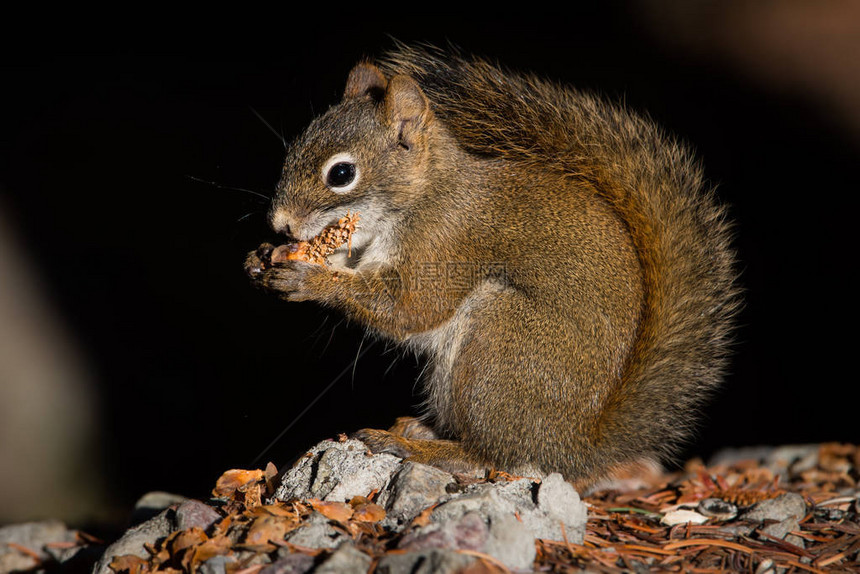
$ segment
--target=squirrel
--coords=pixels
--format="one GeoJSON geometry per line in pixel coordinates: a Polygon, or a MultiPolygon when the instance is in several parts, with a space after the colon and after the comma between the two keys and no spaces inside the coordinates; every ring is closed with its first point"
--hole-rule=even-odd
{"type": "Polygon", "coordinates": [[[291,144],[269,215],[270,227],[293,240],[308,240],[349,210],[362,214],[348,256],[343,246],[322,266],[295,260],[269,264],[273,246],[265,243],[246,257],[245,270],[254,284],[289,301],[311,300],[340,311],[372,332],[427,357],[424,412],[419,418],[401,417],[390,430],[364,429],[354,434],[370,448],[453,471],[491,467],[513,473],[558,472],[579,488],[651,468],[673,458],[693,429],[698,410],[724,377],[740,298],[733,241],[734,225],[690,150],[646,117],[600,97],[451,50],[399,43],[379,60],[361,60],[349,73],[342,100],[320,116],[291,144]]]}

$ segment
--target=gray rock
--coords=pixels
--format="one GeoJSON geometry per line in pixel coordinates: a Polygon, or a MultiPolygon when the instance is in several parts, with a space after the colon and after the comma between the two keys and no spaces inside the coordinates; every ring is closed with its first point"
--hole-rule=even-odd
{"type": "Polygon", "coordinates": [[[308,521],[302,526],[288,534],[286,538],[290,543],[307,548],[334,548],[340,545],[347,537],[344,533],[332,527],[327,518],[314,511],[308,521]]]}
{"type": "Polygon", "coordinates": [[[315,559],[307,554],[297,553],[293,553],[284,555],[262,569],[259,574],[303,574],[312,570],[314,565],[315,559]]]}
{"type": "Polygon", "coordinates": [[[236,561],[242,565],[242,569],[249,568],[253,566],[264,565],[268,565],[273,562],[272,558],[269,554],[255,550],[240,550],[234,554],[236,561]]]}
{"type": "Polygon", "coordinates": [[[576,490],[557,473],[552,473],[538,482],[531,479],[522,479],[505,484],[496,485],[492,488],[498,492],[500,498],[505,501],[506,507],[512,515],[516,513],[520,520],[535,538],[560,541],[566,537],[569,542],[580,544],[583,540],[587,518],[587,507],[581,500],[576,490]]]}
{"type": "Polygon", "coordinates": [[[458,519],[444,520],[431,523],[404,536],[397,548],[412,551],[418,551],[436,548],[459,549],[483,551],[489,538],[489,528],[482,515],[471,510],[458,519]]]}
{"type": "MultiPolygon", "coordinates": [[[[490,484],[479,484],[470,492],[443,503],[432,512],[430,521],[442,525],[443,530],[447,521],[462,526],[462,519],[468,514],[473,513],[481,518],[489,530],[483,548],[470,548],[492,556],[510,568],[516,570],[531,568],[536,554],[535,537],[524,524],[515,518],[516,506],[506,499],[490,484]]],[[[416,535],[420,535],[421,531],[432,525],[418,529],[416,535]]],[[[461,548],[460,542],[455,542],[455,548],[461,548]]],[[[469,542],[474,541],[476,537],[470,537],[469,542]]]]}
{"type": "Polygon", "coordinates": [[[805,501],[802,496],[796,493],[786,493],[772,499],[764,500],[757,503],[742,515],[744,519],[758,521],[769,520],[782,521],[790,517],[801,519],[805,516],[807,507],[805,501]]]}
{"type": "MultiPolygon", "coordinates": [[[[421,511],[433,507],[428,523],[411,531],[399,541],[402,553],[389,556],[379,564],[379,571],[454,571],[475,560],[462,552],[473,551],[489,555],[512,570],[531,570],[536,554],[535,539],[567,540],[573,543],[582,543],[587,512],[576,491],[556,473],[540,480],[525,478],[509,482],[478,482],[464,486],[458,485],[451,474],[430,466],[409,462],[390,455],[370,455],[362,442],[347,440],[321,442],[283,475],[274,500],[309,499],[344,501],[378,491],[376,502],[386,508],[386,516],[381,525],[393,534],[401,532],[421,511]]],[[[304,524],[286,535],[286,540],[299,547],[337,550],[321,563],[319,556],[314,563],[302,554],[280,548],[273,554],[244,554],[243,565],[264,564],[263,574],[285,574],[315,569],[322,571],[366,570],[372,563],[369,557],[354,547],[351,536],[320,513],[313,511],[304,524]]],[[[197,527],[207,531],[220,516],[214,509],[197,500],[187,499],[176,508],[164,511],[157,517],[132,529],[108,550],[95,570],[97,574],[110,574],[106,568],[115,555],[130,554],[147,557],[143,543],[153,544],[176,528],[197,527]]],[[[214,559],[206,563],[206,574],[219,574],[227,569],[228,562],[214,559]]],[[[236,543],[243,535],[243,529],[238,527],[228,529],[227,536],[236,543]]]]}
{"type": "Polygon", "coordinates": [[[176,526],[177,530],[183,530],[194,527],[206,530],[221,518],[221,517],[215,509],[198,500],[188,499],[180,504],[176,511],[176,526]]]}
{"type": "Polygon", "coordinates": [[[553,473],[543,479],[538,489],[538,510],[546,516],[538,518],[538,512],[520,513],[527,525],[537,538],[559,541],[563,540],[561,524],[564,526],[564,534],[569,542],[581,544],[584,536],[587,519],[587,506],[582,502],[578,493],[570,483],[566,482],[560,474],[553,473]]]}
{"type": "Polygon", "coordinates": [[[562,540],[566,537],[572,543],[582,543],[587,517],[587,509],[572,486],[556,473],[539,482],[529,479],[522,479],[508,483],[496,484],[480,483],[469,486],[461,493],[445,496],[442,503],[430,514],[431,523],[415,530],[403,538],[399,547],[413,551],[423,551],[432,548],[465,549],[486,553],[513,569],[531,569],[535,556],[535,538],[562,540]]]}
{"type": "Polygon", "coordinates": [[[383,506],[386,510],[386,517],[382,526],[394,529],[408,523],[426,508],[450,497],[446,489],[448,485],[454,483],[454,479],[452,475],[440,469],[426,465],[407,461],[393,477],[388,488],[380,494],[377,503],[383,506]]]}
{"type": "Polygon", "coordinates": [[[707,466],[730,465],[746,460],[754,460],[778,474],[784,475],[790,470],[795,473],[813,468],[818,462],[819,445],[813,444],[803,444],[799,445],[787,445],[775,447],[771,446],[757,446],[723,449],[716,452],[708,462],[707,466]]]}
{"type": "Polygon", "coordinates": [[[471,564],[476,561],[476,557],[458,553],[452,550],[436,549],[431,549],[422,551],[399,554],[388,554],[381,558],[375,570],[376,574],[454,574],[460,572],[471,564]]]}
{"type": "Polygon", "coordinates": [[[371,566],[372,558],[368,555],[358,550],[351,543],[347,542],[341,544],[333,554],[314,570],[314,574],[366,574],[371,566]]]}
{"type": "Polygon", "coordinates": [[[713,518],[720,521],[726,521],[731,520],[737,516],[738,510],[737,505],[718,498],[707,498],[699,501],[696,509],[698,513],[710,518],[713,518]]]}
{"type": "Polygon", "coordinates": [[[144,549],[144,544],[155,544],[157,540],[170,534],[175,528],[173,511],[165,510],[151,519],[129,529],[119,540],[108,546],[103,555],[94,567],[93,574],[113,574],[109,566],[114,557],[124,555],[133,555],[148,559],[149,553],[144,549]]]}
{"type": "Polygon", "coordinates": [[[129,521],[132,526],[146,521],[152,518],[164,510],[172,506],[181,504],[187,499],[181,495],[160,491],[153,491],[145,494],[138,499],[135,504],[129,521]]]}
{"type": "Polygon", "coordinates": [[[490,515],[490,537],[483,552],[494,557],[513,570],[531,570],[536,556],[535,538],[529,531],[513,514],[490,515]]]}
{"type": "Polygon", "coordinates": [[[765,465],[774,470],[780,470],[790,468],[793,473],[799,473],[814,468],[818,463],[819,458],[820,446],[815,444],[809,444],[807,445],[787,445],[775,448],[765,460],[765,465]]]}
{"type": "Polygon", "coordinates": [[[760,530],[765,534],[785,541],[801,548],[805,548],[804,540],[798,536],[789,534],[790,532],[799,530],[799,523],[798,518],[794,516],[790,516],[782,521],[765,526],[760,530]]]}
{"type": "Polygon", "coordinates": [[[220,555],[211,558],[200,564],[197,570],[197,574],[226,574],[226,569],[227,565],[237,562],[236,557],[220,555]]]}
{"type": "Polygon", "coordinates": [[[736,448],[727,448],[721,449],[713,454],[707,463],[707,467],[723,465],[732,465],[742,461],[753,460],[761,462],[770,456],[774,450],[773,446],[759,445],[761,446],[751,446],[736,448]]]}
{"type": "Polygon", "coordinates": [[[35,558],[7,545],[11,543],[17,544],[37,553],[42,561],[54,560],[61,562],[71,557],[79,548],[57,554],[50,553],[44,546],[52,542],[74,542],[76,538],[74,530],[69,530],[64,523],[54,520],[25,523],[0,527],[0,572],[9,572],[34,568],[37,564],[35,558]]]}
{"type": "Polygon", "coordinates": [[[273,498],[280,500],[289,500],[293,498],[315,498],[331,501],[347,501],[356,496],[365,496],[375,489],[383,490],[399,467],[401,459],[388,454],[368,455],[366,446],[358,440],[348,440],[343,442],[325,441],[315,446],[288,471],[282,477],[281,484],[273,498]]]}

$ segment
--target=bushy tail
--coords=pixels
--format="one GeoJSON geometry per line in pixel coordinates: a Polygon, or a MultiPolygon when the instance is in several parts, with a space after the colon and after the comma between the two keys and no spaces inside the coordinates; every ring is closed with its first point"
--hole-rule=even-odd
{"type": "Polygon", "coordinates": [[[435,114],[443,120],[464,148],[478,155],[500,157],[544,170],[554,169],[594,190],[614,207],[629,227],[642,264],[646,291],[644,312],[637,341],[624,371],[621,385],[608,397],[599,431],[599,450],[618,462],[645,455],[671,456],[673,446],[688,436],[697,406],[721,380],[726,362],[734,317],[740,302],[729,221],[688,150],[645,118],[604,100],[528,76],[508,73],[484,61],[468,59],[432,48],[399,47],[380,64],[387,74],[404,73],[416,79],[428,97],[435,114]]]}

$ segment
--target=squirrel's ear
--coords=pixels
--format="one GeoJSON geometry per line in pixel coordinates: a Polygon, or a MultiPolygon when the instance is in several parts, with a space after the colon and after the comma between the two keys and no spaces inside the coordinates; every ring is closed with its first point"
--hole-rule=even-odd
{"type": "Polygon", "coordinates": [[[385,91],[387,84],[387,80],[380,70],[374,65],[368,62],[361,62],[354,66],[350,72],[348,77],[344,94],[344,99],[348,99],[368,95],[372,97],[379,98],[385,91]]]}
{"type": "Polygon", "coordinates": [[[400,144],[409,149],[420,135],[430,116],[429,104],[425,95],[417,83],[412,78],[402,75],[395,75],[389,82],[384,101],[385,112],[390,123],[399,129],[400,144]]]}

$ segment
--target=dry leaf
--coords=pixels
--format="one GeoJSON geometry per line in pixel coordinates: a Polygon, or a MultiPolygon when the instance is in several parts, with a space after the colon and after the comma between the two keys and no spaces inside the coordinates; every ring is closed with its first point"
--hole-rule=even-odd
{"type": "Polygon", "coordinates": [[[269,551],[274,549],[271,545],[271,540],[283,540],[285,534],[295,528],[295,524],[291,520],[270,515],[266,515],[255,519],[248,531],[243,542],[243,546],[256,550],[269,551]]]}
{"type": "Polygon", "coordinates": [[[370,502],[365,503],[361,503],[355,506],[352,519],[361,522],[377,522],[385,518],[386,514],[385,510],[380,505],[370,502]]]}
{"type": "Polygon", "coordinates": [[[226,497],[232,497],[236,491],[245,492],[253,487],[263,480],[264,474],[262,470],[253,470],[234,469],[224,472],[218,479],[212,493],[215,498],[226,497]]]}
{"type": "Polygon", "coordinates": [[[342,502],[328,502],[315,499],[309,499],[308,501],[315,510],[330,520],[334,520],[340,522],[346,522],[353,516],[353,509],[349,504],[342,502]]]}
{"type": "Polygon", "coordinates": [[[190,569],[193,571],[203,562],[215,556],[224,555],[231,553],[232,540],[225,536],[217,536],[205,541],[197,546],[194,550],[190,564],[190,569]]]}
{"type": "Polygon", "coordinates": [[[198,527],[191,527],[191,528],[172,533],[166,540],[164,546],[174,554],[178,552],[206,541],[208,538],[204,531],[198,527]]]}

